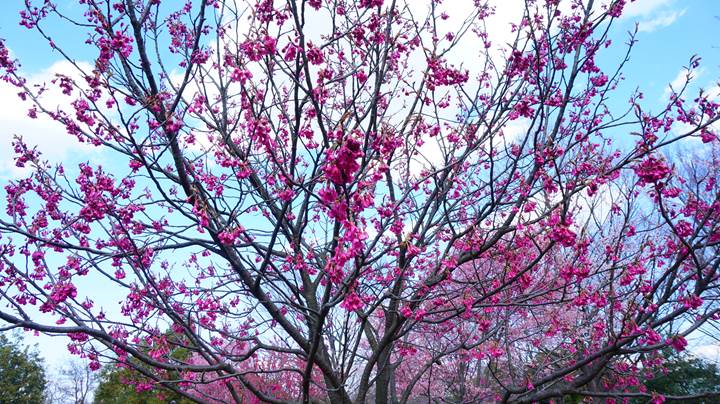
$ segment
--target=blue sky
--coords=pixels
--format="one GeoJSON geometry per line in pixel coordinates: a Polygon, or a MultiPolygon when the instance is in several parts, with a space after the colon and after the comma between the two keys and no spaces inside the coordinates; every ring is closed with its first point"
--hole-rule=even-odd
{"type": "MultiPolygon", "coordinates": [[[[702,56],[701,67],[696,76],[695,87],[712,88],[717,86],[720,74],[720,0],[638,0],[630,6],[627,16],[617,22],[613,36],[614,42],[618,45],[627,39],[626,32],[639,23],[638,43],[624,72],[626,79],[616,100],[618,109],[626,107],[630,93],[636,86],[643,90],[648,107],[656,109],[661,106],[669,84],[679,78],[692,55],[702,56]]],[[[42,119],[31,121],[24,116],[29,105],[23,104],[14,96],[17,90],[0,82],[0,95],[4,105],[0,110],[0,185],[17,176],[17,171],[9,160],[11,156],[9,144],[14,134],[23,135],[29,143],[37,143],[47,158],[56,161],[102,160],[103,156],[95,149],[79,145],[56,124],[42,119]]],[[[22,71],[34,82],[50,81],[55,71],[66,72],[69,68],[58,53],[50,49],[46,41],[36,33],[18,25],[18,12],[25,2],[21,0],[4,0],[0,16],[0,36],[22,64],[22,71]]],[[[84,44],[85,36],[64,26],[50,24],[47,28],[54,40],[69,50],[81,62],[90,63],[95,55],[91,47],[84,44]]],[[[49,364],[54,365],[67,356],[63,343],[47,338],[36,339],[49,364]]],[[[621,45],[605,52],[599,61],[602,66],[611,66],[625,50],[621,45]]],[[[76,0],[58,0],[57,4],[74,14],[82,11],[76,0]]],[[[503,1],[497,1],[498,7],[502,8],[503,1]]],[[[180,4],[181,0],[169,0],[180,4]]]]}
{"type": "Polygon", "coordinates": [[[662,97],[669,83],[676,79],[678,75],[694,54],[702,57],[700,74],[696,83],[706,88],[713,87],[720,78],[717,74],[720,70],[720,15],[720,2],[713,0],[686,0],[656,1],[638,1],[637,4],[659,4],[654,8],[648,7],[648,12],[637,16],[633,15],[622,19],[616,32],[626,31],[632,28],[635,20],[640,22],[637,45],[633,52],[631,61],[625,70],[625,75],[630,85],[640,87],[645,93],[648,100],[656,99],[662,97]]]}

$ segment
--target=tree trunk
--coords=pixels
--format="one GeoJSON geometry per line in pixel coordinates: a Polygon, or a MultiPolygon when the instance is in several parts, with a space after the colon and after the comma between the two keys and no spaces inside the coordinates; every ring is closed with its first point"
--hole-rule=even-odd
{"type": "Polygon", "coordinates": [[[376,395],[375,400],[376,404],[386,404],[390,402],[390,391],[389,391],[392,368],[390,365],[390,349],[385,349],[380,355],[377,364],[377,375],[375,383],[376,385],[376,395]]]}

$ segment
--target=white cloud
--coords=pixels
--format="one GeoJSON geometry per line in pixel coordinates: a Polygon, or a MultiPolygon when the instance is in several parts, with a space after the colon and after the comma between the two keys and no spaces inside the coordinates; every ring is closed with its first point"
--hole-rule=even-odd
{"type": "Polygon", "coordinates": [[[622,18],[637,21],[639,25],[638,30],[641,32],[652,32],[668,26],[672,24],[686,12],[686,9],[676,9],[672,6],[677,2],[674,0],[637,0],[633,2],[628,2],[623,11],[622,18]]]}
{"type": "Polygon", "coordinates": [[[720,360],[720,345],[716,344],[710,344],[706,345],[702,345],[690,348],[690,352],[699,357],[709,361],[716,362],[720,360]]]}
{"type": "Polygon", "coordinates": [[[670,11],[660,13],[652,19],[640,21],[638,31],[641,32],[652,32],[660,28],[663,28],[671,25],[680,17],[685,14],[686,10],[682,9],[684,10],[670,11]]]}
{"type": "MultiPolygon", "coordinates": [[[[3,101],[3,106],[0,110],[0,177],[17,177],[26,171],[15,166],[13,160],[13,149],[11,144],[15,136],[21,136],[29,146],[36,146],[42,154],[42,158],[55,162],[61,161],[71,153],[76,152],[87,154],[91,153],[95,148],[87,144],[80,143],[75,137],[67,133],[63,125],[39,112],[36,119],[31,119],[27,114],[32,105],[31,100],[22,101],[17,94],[22,90],[6,82],[0,82],[0,97],[3,101]]],[[[46,85],[47,89],[40,99],[44,107],[50,110],[54,110],[59,106],[67,105],[72,99],[63,94],[57,86],[50,83],[59,74],[63,74],[72,78],[77,78],[79,73],[73,65],[65,60],[53,64],[39,73],[26,76],[28,86],[32,88],[36,85],[46,85]]],[[[81,62],[77,65],[86,70],[91,70],[91,65],[81,62]]]]}
{"type": "Polygon", "coordinates": [[[675,0],[637,0],[632,3],[628,2],[623,11],[623,18],[647,17],[655,11],[661,8],[666,7],[672,4],[675,0]]]}
{"type": "Polygon", "coordinates": [[[720,100],[720,84],[714,84],[710,86],[710,87],[706,89],[704,93],[708,95],[709,99],[716,102],[720,100]]]}

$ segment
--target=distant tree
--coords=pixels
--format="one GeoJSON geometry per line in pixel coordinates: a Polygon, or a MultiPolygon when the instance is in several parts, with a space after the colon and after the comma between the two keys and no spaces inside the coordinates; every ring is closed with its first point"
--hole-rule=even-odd
{"type": "MultiPolygon", "coordinates": [[[[107,365],[102,368],[98,378],[99,382],[93,401],[96,404],[152,404],[169,403],[184,404],[192,402],[181,395],[154,382],[145,375],[149,370],[146,366],[131,360],[130,364],[121,366],[107,365]]],[[[188,349],[177,347],[167,354],[175,361],[187,360],[189,356],[188,349]]],[[[171,331],[166,331],[163,335],[168,340],[177,343],[178,336],[171,331]]],[[[180,379],[180,374],[171,371],[165,376],[169,379],[180,379]]],[[[144,353],[154,350],[152,345],[141,346],[144,353]]]]}
{"type": "Polygon", "coordinates": [[[675,355],[667,362],[664,371],[645,383],[648,390],[662,394],[667,397],[683,397],[682,402],[690,404],[705,404],[716,403],[720,396],[720,370],[716,364],[690,355],[675,355]],[[716,394],[703,394],[708,392],[719,392],[716,394]],[[695,398],[691,396],[701,395],[695,398]]]}
{"type": "Polygon", "coordinates": [[[9,338],[5,335],[0,334],[0,403],[42,403],[46,381],[42,360],[36,350],[27,346],[23,346],[21,337],[16,334],[9,338]]]}
{"type": "Polygon", "coordinates": [[[118,368],[109,364],[101,370],[99,377],[99,383],[94,396],[94,404],[157,404],[174,402],[177,404],[191,403],[176,393],[169,391],[155,389],[147,390],[140,388],[137,382],[142,379],[136,372],[130,369],[118,368]]]}
{"type": "Polygon", "coordinates": [[[77,360],[69,360],[59,367],[47,385],[45,393],[45,402],[49,404],[63,404],[67,403],[76,404],[89,404],[92,400],[92,392],[96,388],[98,381],[98,375],[90,369],[87,363],[77,360]]]}

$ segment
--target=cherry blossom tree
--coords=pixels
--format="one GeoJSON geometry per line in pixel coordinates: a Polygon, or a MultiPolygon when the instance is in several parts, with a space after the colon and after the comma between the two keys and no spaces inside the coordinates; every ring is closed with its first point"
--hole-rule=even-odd
{"type": "Polygon", "coordinates": [[[196,402],[539,402],[577,395],[614,401],[638,396],[661,403],[665,398],[644,388],[642,381],[664,366],[663,349],[685,350],[688,336],[717,322],[720,255],[720,144],[716,130],[720,109],[715,93],[690,94],[687,88],[700,59],[689,60],[686,85],[672,90],[664,108],[650,111],[639,90],[627,95],[618,88],[636,38],[632,31],[623,45],[609,39],[627,0],[525,0],[518,9],[518,18],[493,37],[495,7],[487,1],[315,0],[78,0],[82,14],[47,0],[27,0],[19,21],[77,69],[38,86],[28,82],[5,42],[0,42],[2,76],[30,105],[28,119],[45,116],[62,125],[74,140],[97,147],[100,162],[68,163],[45,161],[36,146],[15,138],[15,163],[24,174],[5,185],[5,212],[0,221],[0,317],[7,325],[70,338],[69,351],[89,360],[92,370],[111,361],[138,374],[130,382],[140,391],[165,388],[196,402]],[[94,62],[80,63],[78,46],[54,28],[81,31],[94,62]],[[671,157],[674,144],[692,148],[701,163],[683,168],[671,157]],[[622,50],[623,56],[608,68],[608,49],[622,50]],[[59,106],[46,102],[53,91],[67,100],[59,106]],[[118,306],[104,300],[119,295],[118,306]]]}

